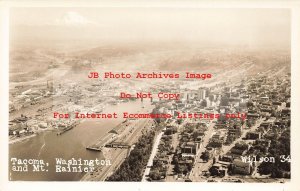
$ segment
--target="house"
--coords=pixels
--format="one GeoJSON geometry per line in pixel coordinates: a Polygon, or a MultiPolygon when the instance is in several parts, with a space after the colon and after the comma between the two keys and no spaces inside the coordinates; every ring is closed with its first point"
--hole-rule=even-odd
{"type": "Polygon", "coordinates": [[[248,132],[246,136],[247,139],[254,140],[262,138],[261,137],[261,133],[259,132],[248,132]]]}

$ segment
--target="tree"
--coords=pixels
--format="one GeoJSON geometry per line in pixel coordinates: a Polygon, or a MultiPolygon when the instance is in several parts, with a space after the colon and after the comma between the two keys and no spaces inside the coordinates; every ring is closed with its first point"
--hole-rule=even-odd
{"type": "Polygon", "coordinates": [[[196,139],[200,134],[200,132],[198,131],[194,131],[192,135],[194,140],[196,140],[196,139]]]}
{"type": "Polygon", "coordinates": [[[201,153],[203,154],[199,157],[203,160],[206,161],[208,161],[210,157],[209,154],[209,153],[210,152],[206,151],[201,153]]]}
{"type": "Polygon", "coordinates": [[[106,180],[110,181],[141,181],[144,169],[150,156],[150,155],[152,148],[154,136],[154,131],[151,131],[146,134],[142,135],[139,139],[134,149],[121,165],[117,171],[106,180]]]}
{"type": "Polygon", "coordinates": [[[182,118],[178,119],[177,120],[177,124],[180,124],[178,125],[182,124],[183,120],[182,118]]]}
{"type": "Polygon", "coordinates": [[[182,166],[177,163],[176,163],[174,167],[174,172],[178,174],[179,174],[183,173],[183,169],[182,166]]]}
{"type": "Polygon", "coordinates": [[[161,179],[160,172],[157,170],[153,171],[151,171],[149,175],[149,177],[153,180],[160,180],[161,179]]]}
{"type": "Polygon", "coordinates": [[[229,102],[229,98],[227,96],[223,96],[221,99],[220,104],[220,106],[228,106],[229,102]]]}
{"type": "Polygon", "coordinates": [[[269,147],[269,153],[270,153],[268,157],[275,157],[275,161],[274,163],[266,162],[262,162],[260,166],[258,168],[259,173],[262,174],[271,174],[272,179],[273,178],[281,178],[285,176],[289,177],[290,167],[290,160],[286,160],[282,161],[282,157],[280,156],[284,156],[289,159],[290,153],[290,132],[291,131],[287,130],[283,132],[279,138],[276,138],[272,137],[270,149],[269,147]]]}
{"type": "Polygon", "coordinates": [[[207,102],[204,98],[204,100],[202,100],[200,105],[203,107],[207,107],[207,102]]]}
{"type": "Polygon", "coordinates": [[[252,101],[248,101],[250,102],[247,102],[247,108],[255,106],[254,105],[252,101]]]}

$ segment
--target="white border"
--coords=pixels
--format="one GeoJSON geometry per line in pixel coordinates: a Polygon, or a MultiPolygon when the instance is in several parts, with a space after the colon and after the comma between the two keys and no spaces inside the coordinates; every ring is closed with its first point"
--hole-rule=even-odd
{"type": "Polygon", "coordinates": [[[0,173],[0,190],[42,190],[46,191],[51,190],[64,190],[68,189],[77,190],[162,190],[170,190],[174,191],[179,190],[240,190],[246,191],[261,190],[267,191],[270,190],[274,191],[285,190],[300,190],[299,184],[296,180],[300,180],[299,172],[300,168],[299,161],[300,157],[298,136],[300,135],[299,131],[300,119],[297,115],[300,115],[300,88],[300,84],[297,80],[300,74],[299,60],[300,40],[300,1],[279,0],[251,1],[194,1],[173,1],[169,0],[165,1],[136,1],[123,1],[119,0],[107,1],[63,1],[24,1],[11,0],[9,1],[0,1],[0,62],[0,77],[1,81],[0,88],[1,93],[0,106],[0,147],[1,154],[0,173]],[[8,179],[8,118],[8,82],[9,44],[8,40],[9,34],[9,20],[8,16],[10,7],[183,7],[206,8],[287,8],[292,10],[292,38],[291,42],[292,48],[292,58],[291,62],[292,74],[292,125],[291,132],[292,178],[290,183],[281,184],[269,183],[182,183],[175,183],[171,182],[165,183],[132,183],[90,182],[9,182],[8,179]]]}

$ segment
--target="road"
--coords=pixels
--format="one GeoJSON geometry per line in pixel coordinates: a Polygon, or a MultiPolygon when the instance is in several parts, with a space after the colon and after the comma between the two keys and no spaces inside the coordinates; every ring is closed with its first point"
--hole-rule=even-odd
{"type": "Polygon", "coordinates": [[[157,136],[155,142],[154,142],[151,154],[147,164],[147,166],[143,175],[142,182],[145,182],[146,181],[146,177],[149,175],[151,167],[153,166],[153,160],[156,155],[157,151],[158,151],[158,147],[162,136],[164,132],[160,132],[157,136]]]}
{"type": "Polygon", "coordinates": [[[243,140],[241,139],[244,138],[248,132],[253,131],[258,127],[259,127],[263,120],[261,118],[258,122],[257,120],[257,123],[250,128],[246,129],[246,127],[245,129],[243,125],[242,129],[243,127],[242,135],[238,138],[231,144],[226,146],[224,144],[222,147],[222,153],[220,154],[225,154],[229,152],[235,145],[237,143],[243,140]]]}
{"type": "Polygon", "coordinates": [[[210,164],[211,161],[212,164],[212,160],[209,161],[210,162],[205,163],[200,158],[201,153],[205,151],[207,144],[208,144],[213,132],[214,132],[214,125],[216,124],[211,122],[208,127],[208,130],[207,130],[200,148],[195,158],[195,165],[191,172],[190,173],[189,178],[193,181],[194,181],[194,177],[198,177],[198,172],[200,172],[204,169],[207,169],[210,164]]]}
{"type": "MultiPolygon", "coordinates": [[[[202,172],[204,171],[208,171],[213,162],[213,160],[210,160],[206,163],[202,162],[202,160],[198,157],[197,157],[195,166],[192,170],[189,177],[192,181],[193,181],[199,182],[207,180],[201,177],[202,172]]],[[[223,144],[222,148],[221,153],[214,157],[217,158],[221,154],[225,154],[229,152],[235,145],[237,143],[243,140],[241,139],[246,136],[247,132],[255,130],[261,123],[264,120],[260,119],[257,123],[250,128],[246,129],[243,127],[244,128],[241,136],[229,145],[228,146],[224,146],[223,144]]]]}

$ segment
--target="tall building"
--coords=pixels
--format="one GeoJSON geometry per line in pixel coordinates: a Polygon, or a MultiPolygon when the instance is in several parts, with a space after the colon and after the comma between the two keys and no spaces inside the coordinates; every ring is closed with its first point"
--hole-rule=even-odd
{"type": "Polygon", "coordinates": [[[199,88],[199,92],[198,95],[199,99],[205,99],[207,95],[207,90],[203,88],[199,88]]]}

